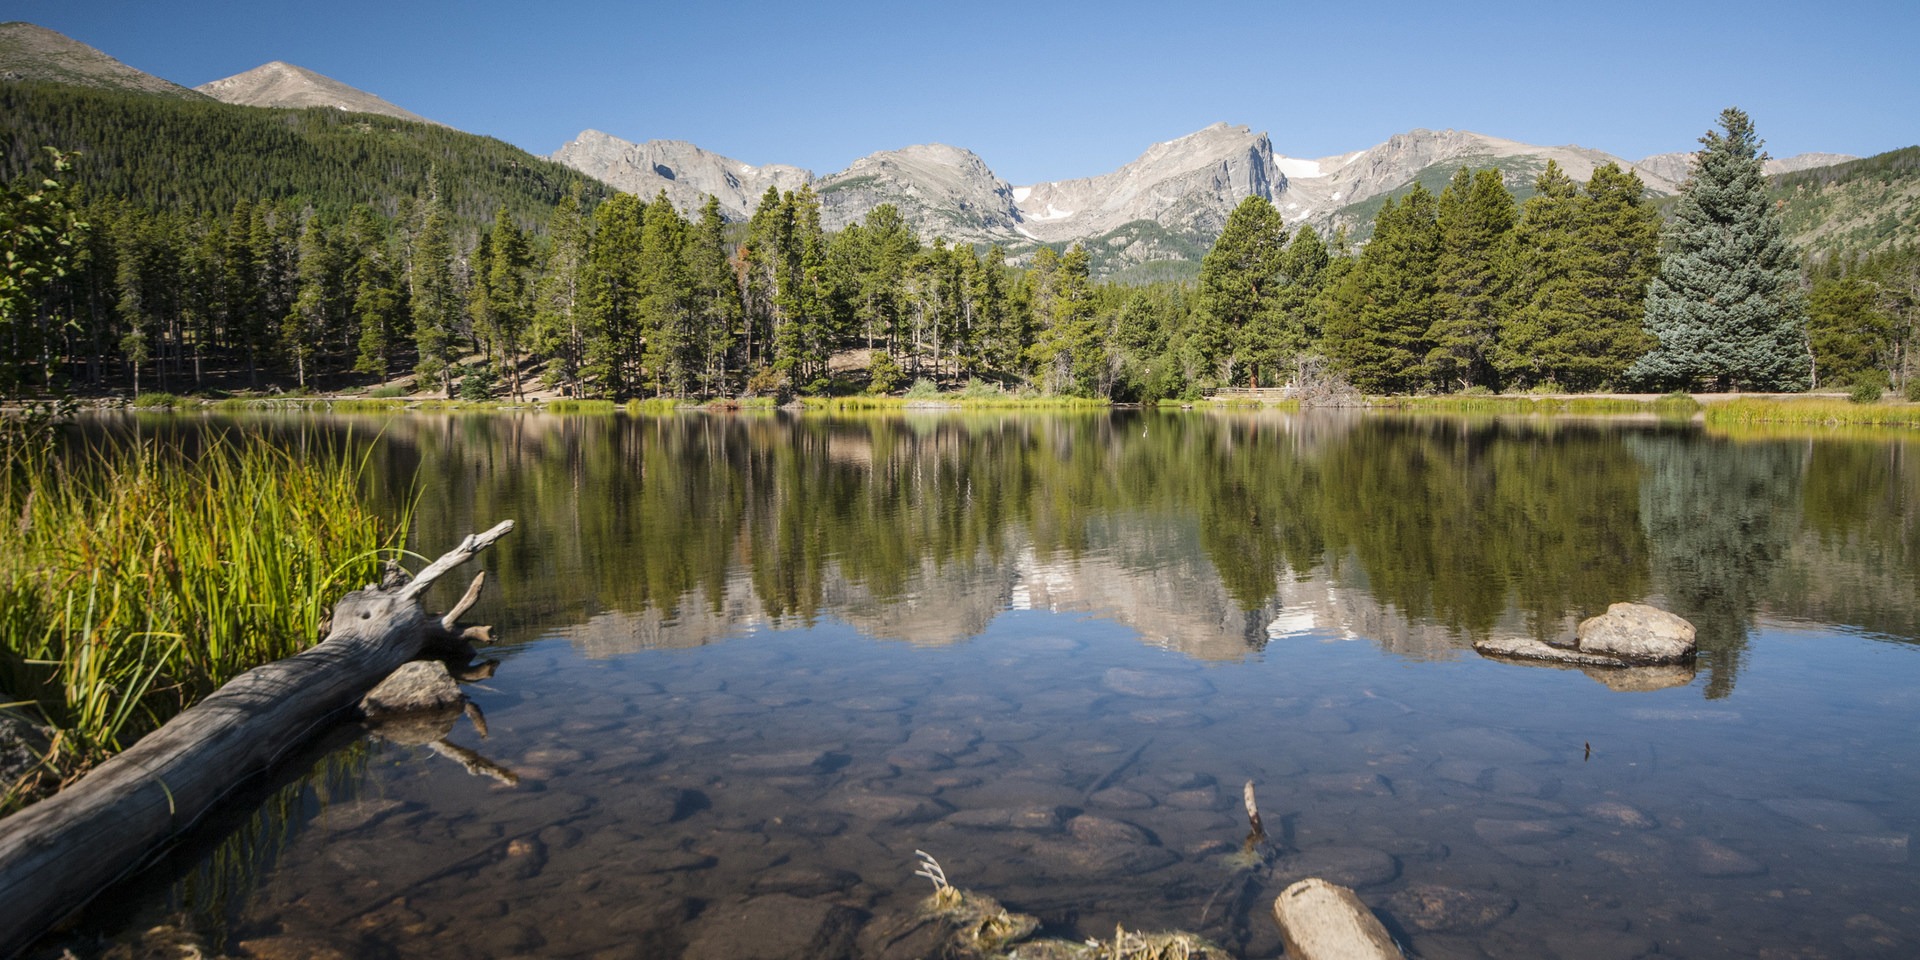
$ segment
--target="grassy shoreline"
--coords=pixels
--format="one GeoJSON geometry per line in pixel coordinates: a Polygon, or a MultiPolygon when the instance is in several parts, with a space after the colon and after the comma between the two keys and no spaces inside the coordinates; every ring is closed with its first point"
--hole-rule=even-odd
{"type": "Polygon", "coordinates": [[[338,596],[359,584],[377,579],[382,562],[400,551],[407,518],[382,518],[368,507],[361,486],[361,464],[338,448],[299,460],[257,438],[226,435],[193,452],[145,443],[120,449],[96,447],[65,453],[55,450],[50,428],[0,423],[0,446],[8,468],[0,480],[0,686],[12,715],[53,731],[41,766],[17,783],[0,783],[0,814],[42,795],[126,746],[243,671],[311,646],[338,596]]]}

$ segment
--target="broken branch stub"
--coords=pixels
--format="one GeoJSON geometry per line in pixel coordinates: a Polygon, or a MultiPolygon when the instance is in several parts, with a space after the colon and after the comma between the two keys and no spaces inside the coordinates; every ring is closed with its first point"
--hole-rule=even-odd
{"type": "Polygon", "coordinates": [[[0,957],[11,956],[112,883],[131,873],[208,813],[233,790],[306,741],[397,668],[417,658],[447,630],[421,608],[419,597],[440,577],[478,554],[512,529],[513,521],[505,521],[484,533],[470,536],[407,583],[390,588],[371,587],[349,593],[335,605],[327,638],[301,653],[245,672],[60,793],[0,821],[0,904],[6,904],[7,923],[0,924],[0,957]]]}

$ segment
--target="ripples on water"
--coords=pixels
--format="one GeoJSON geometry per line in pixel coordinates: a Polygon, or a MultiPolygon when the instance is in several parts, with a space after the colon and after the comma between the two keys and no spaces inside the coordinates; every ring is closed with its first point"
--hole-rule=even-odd
{"type": "Polygon", "coordinates": [[[912,873],[916,848],[937,856],[951,878],[1076,939],[1127,929],[1190,928],[1253,958],[1281,952],[1267,906],[1291,878],[1317,874],[1353,886],[1419,957],[1908,957],[1920,952],[1909,838],[1920,812],[1912,735],[1920,727],[1911,474],[1901,442],[1713,439],[1684,428],[1117,414],[1113,416],[829,420],[422,418],[388,422],[373,464],[381,478],[422,477],[417,549],[428,552],[504,516],[522,524],[486,563],[504,589],[475,613],[510,635],[497,677],[469,691],[490,720],[487,740],[462,722],[447,739],[517,773],[517,786],[473,774],[429,746],[366,740],[325,756],[223,845],[214,836],[96,922],[133,931],[175,912],[233,953],[374,956],[875,956],[929,888],[912,873]],[[1552,635],[1613,600],[1646,598],[1681,611],[1702,627],[1701,671],[1642,682],[1479,660],[1467,644],[1497,631],[1552,635]],[[1280,857],[1255,872],[1241,867],[1241,784],[1253,780],[1280,857]]]}

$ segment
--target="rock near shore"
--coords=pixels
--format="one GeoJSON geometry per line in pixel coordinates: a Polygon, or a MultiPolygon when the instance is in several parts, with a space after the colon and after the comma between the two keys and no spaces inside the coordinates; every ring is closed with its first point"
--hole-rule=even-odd
{"type": "Polygon", "coordinates": [[[1577,629],[1573,646],[1551,644],[1528,638],[1490,638],[1474,643],[1475,650],[1485,656],[1539,661],[1587,667],[1644,667],[1691,663],[1696,653],[1696,628],[1684,618],[1648,605],[1636,603],[1615,603],[1603,614],[1583,621],[1577,629]]]}

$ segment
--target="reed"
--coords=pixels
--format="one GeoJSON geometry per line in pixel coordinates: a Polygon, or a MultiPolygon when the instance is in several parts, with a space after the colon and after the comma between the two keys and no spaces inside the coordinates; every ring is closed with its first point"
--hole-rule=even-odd
{"type": "Polygon", "coordinates": [[[558,414],[614,414],[618,409],[618,405],[613,400],[573,399],[558,399],[546,403],[543,408],[546,412],[558,414]]]}
{"type": "Polygon", "coordinates": [[[53,745],[37,783],[1,784],[0,811],[55,782],[71,779],[247,669],[313,645],[334,600],[351,588],[378,578],[382,561],[400,551],[408,517],[384,518],[368,507],[361,485],[364,464],[339,447],[299,458],[254,437],[216,437],[193,455],[149,443],[118,449],[98,447],[63,455],[46,442],[0,426],[9,469],[0,486],[0,689],[33,719],[54,729],[53,745]]]}
{"type": "Polygon", "coordinates": [[[1920,426],[1920,404],[1900,403],[1859,403],[1844,399],[1824,398],[1742,398],[1709,405],[1704,413],[1708,425],[1724,427],[1760,424],[1792,424],[1826,426],[1848,426],[1909,427],[1920,426]]]}

